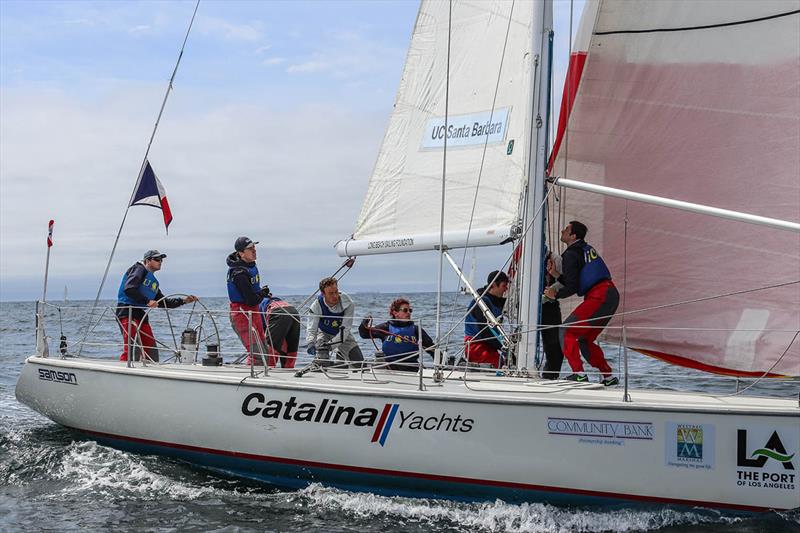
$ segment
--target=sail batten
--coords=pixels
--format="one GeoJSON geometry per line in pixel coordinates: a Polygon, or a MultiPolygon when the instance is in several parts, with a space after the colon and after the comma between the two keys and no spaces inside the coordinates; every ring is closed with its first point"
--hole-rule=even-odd
{"type": "MultiPolygon", "coordinates": [[[[582,38],[587,45],[574,51],[571,90],[550,164],[551,176],[650,195],[785,221],[794,229],[800,221],[800,39],[800,1],[726,1],[693,3],[668,0],[629,2],[605,0],[592,4],[597,13],[582,38]],[[631,33],[623,29],[697,27],[691,31],[631,33]]],[[[619,325],[638,326],[626,332],[629,346],[673,363],[708,371],[738,375],[800,375],[800,344],[791,340],[800,327],[800,290],[800,276],[800,234],[570,189],[562,219],[583,221],[590,228],[587,238],[609,264],[627,310],[650,309],[654,311],[617,318],[609,325],[608,339],[619,340],[619,325]],[[750,288],[755,290],[657,310],[660,305],[750,288]],[[676,324],[692,327],[686,330],[668,330],[676,324]],[[789,285],[755,291],[781,282],[789,285]]]]}

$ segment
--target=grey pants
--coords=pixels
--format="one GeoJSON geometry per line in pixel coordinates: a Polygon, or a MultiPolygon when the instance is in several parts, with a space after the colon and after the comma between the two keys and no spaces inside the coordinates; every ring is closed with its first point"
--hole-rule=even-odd
{"type": "Polygon", "coordinates": [[[364,359],[361,350],[352,335],[345,333],[343,339],[341,333],[333,334],[329,334],[320,330],[317,333],[314,342],[317,352],[316,351],[315,361],[329,361],[331,352],[335,352],[335,360],[352,363],[360,363],[364,359]]]}

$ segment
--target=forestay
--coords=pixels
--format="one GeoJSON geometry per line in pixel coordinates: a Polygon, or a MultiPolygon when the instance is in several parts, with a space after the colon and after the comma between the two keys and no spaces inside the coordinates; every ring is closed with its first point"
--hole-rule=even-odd
{"type": "MultiPolygon", "coordinates": [[[[693,2],[658,0],[634,2],[607,0],[588,4],[565,92],[562,119],[550,175],[796,222],[800,218],[800,1],[738,1],[693,2]]],[[[796,233],[564,189],[565,221],[580,219],[591,229],[586,239],[600,251],[622,291],[629,346],[674,363],[705,370],[742,375],[800,374],[800,283],[800,236],[796,233]],[[741,294],[640,312],[636,311],[735,292],[741,294]]],[[[618,316],[611,324],[610,335],[618,338],[623,319],[618,316]]]]}
{"type": "Polygon", "coordinates": [[[395,105],[352,238],[336,245],[340,256],[435,249],[439,242],[443,158],[447,134],[444,240],[447,247],[492,245],[506,241],[519,221],[520,200],[526,180],[525,165],[530,94],[533,2],[479,1],[452,2],[452,21],[449,25],[449,2],[424,0],[418,14],[395,105]],[[450,40],[449,100],[446,126],[448,35],[450,40]]]}

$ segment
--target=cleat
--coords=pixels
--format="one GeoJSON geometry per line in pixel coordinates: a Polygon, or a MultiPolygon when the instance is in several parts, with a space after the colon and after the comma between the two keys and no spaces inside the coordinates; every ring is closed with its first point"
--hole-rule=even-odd
{"type": "Polygon", "coordinates": [[[582,382],[588,382],[589,380],[588,376],[584,374],[572,374],[568,376],[565,379],[569,381],[582,382]]]}
{"type": "Polygon", "coordinates": [[[617,377],[613,376],[612,377],[606,378],[601,381],[602,384],[607,387],[610,386],[618,385],[619,381],[617,377]]]}

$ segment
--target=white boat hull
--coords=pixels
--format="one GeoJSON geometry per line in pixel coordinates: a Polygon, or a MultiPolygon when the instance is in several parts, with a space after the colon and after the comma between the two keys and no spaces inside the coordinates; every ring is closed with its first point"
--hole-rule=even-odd
{"type": "Polygon", "coordinates": [[[170,365],[129,368],[119,362],[31,357],[25,364],[16,388],[17,399],[54,421],[116,447],[180,457],[194,463],[286,486],[301,486],[317,481],[349,489],[422,496],[564,503],[602,503],[613,500],[692,505],[752,511],[800,508],[800,491],[797,475],[800,464],[800,411],[796,401],[644,392],[632,393],[633,402],[621,402],[621,392],[574,385],[488,378],[466,385],[453,382],[416,391],[414,375],[379,374],[393,383],[362,381],[357,374],[342,374],[338,380],[311,373],[302,378],[271,370],[270,376],[252,379],[247,369],[170,365]]]}

